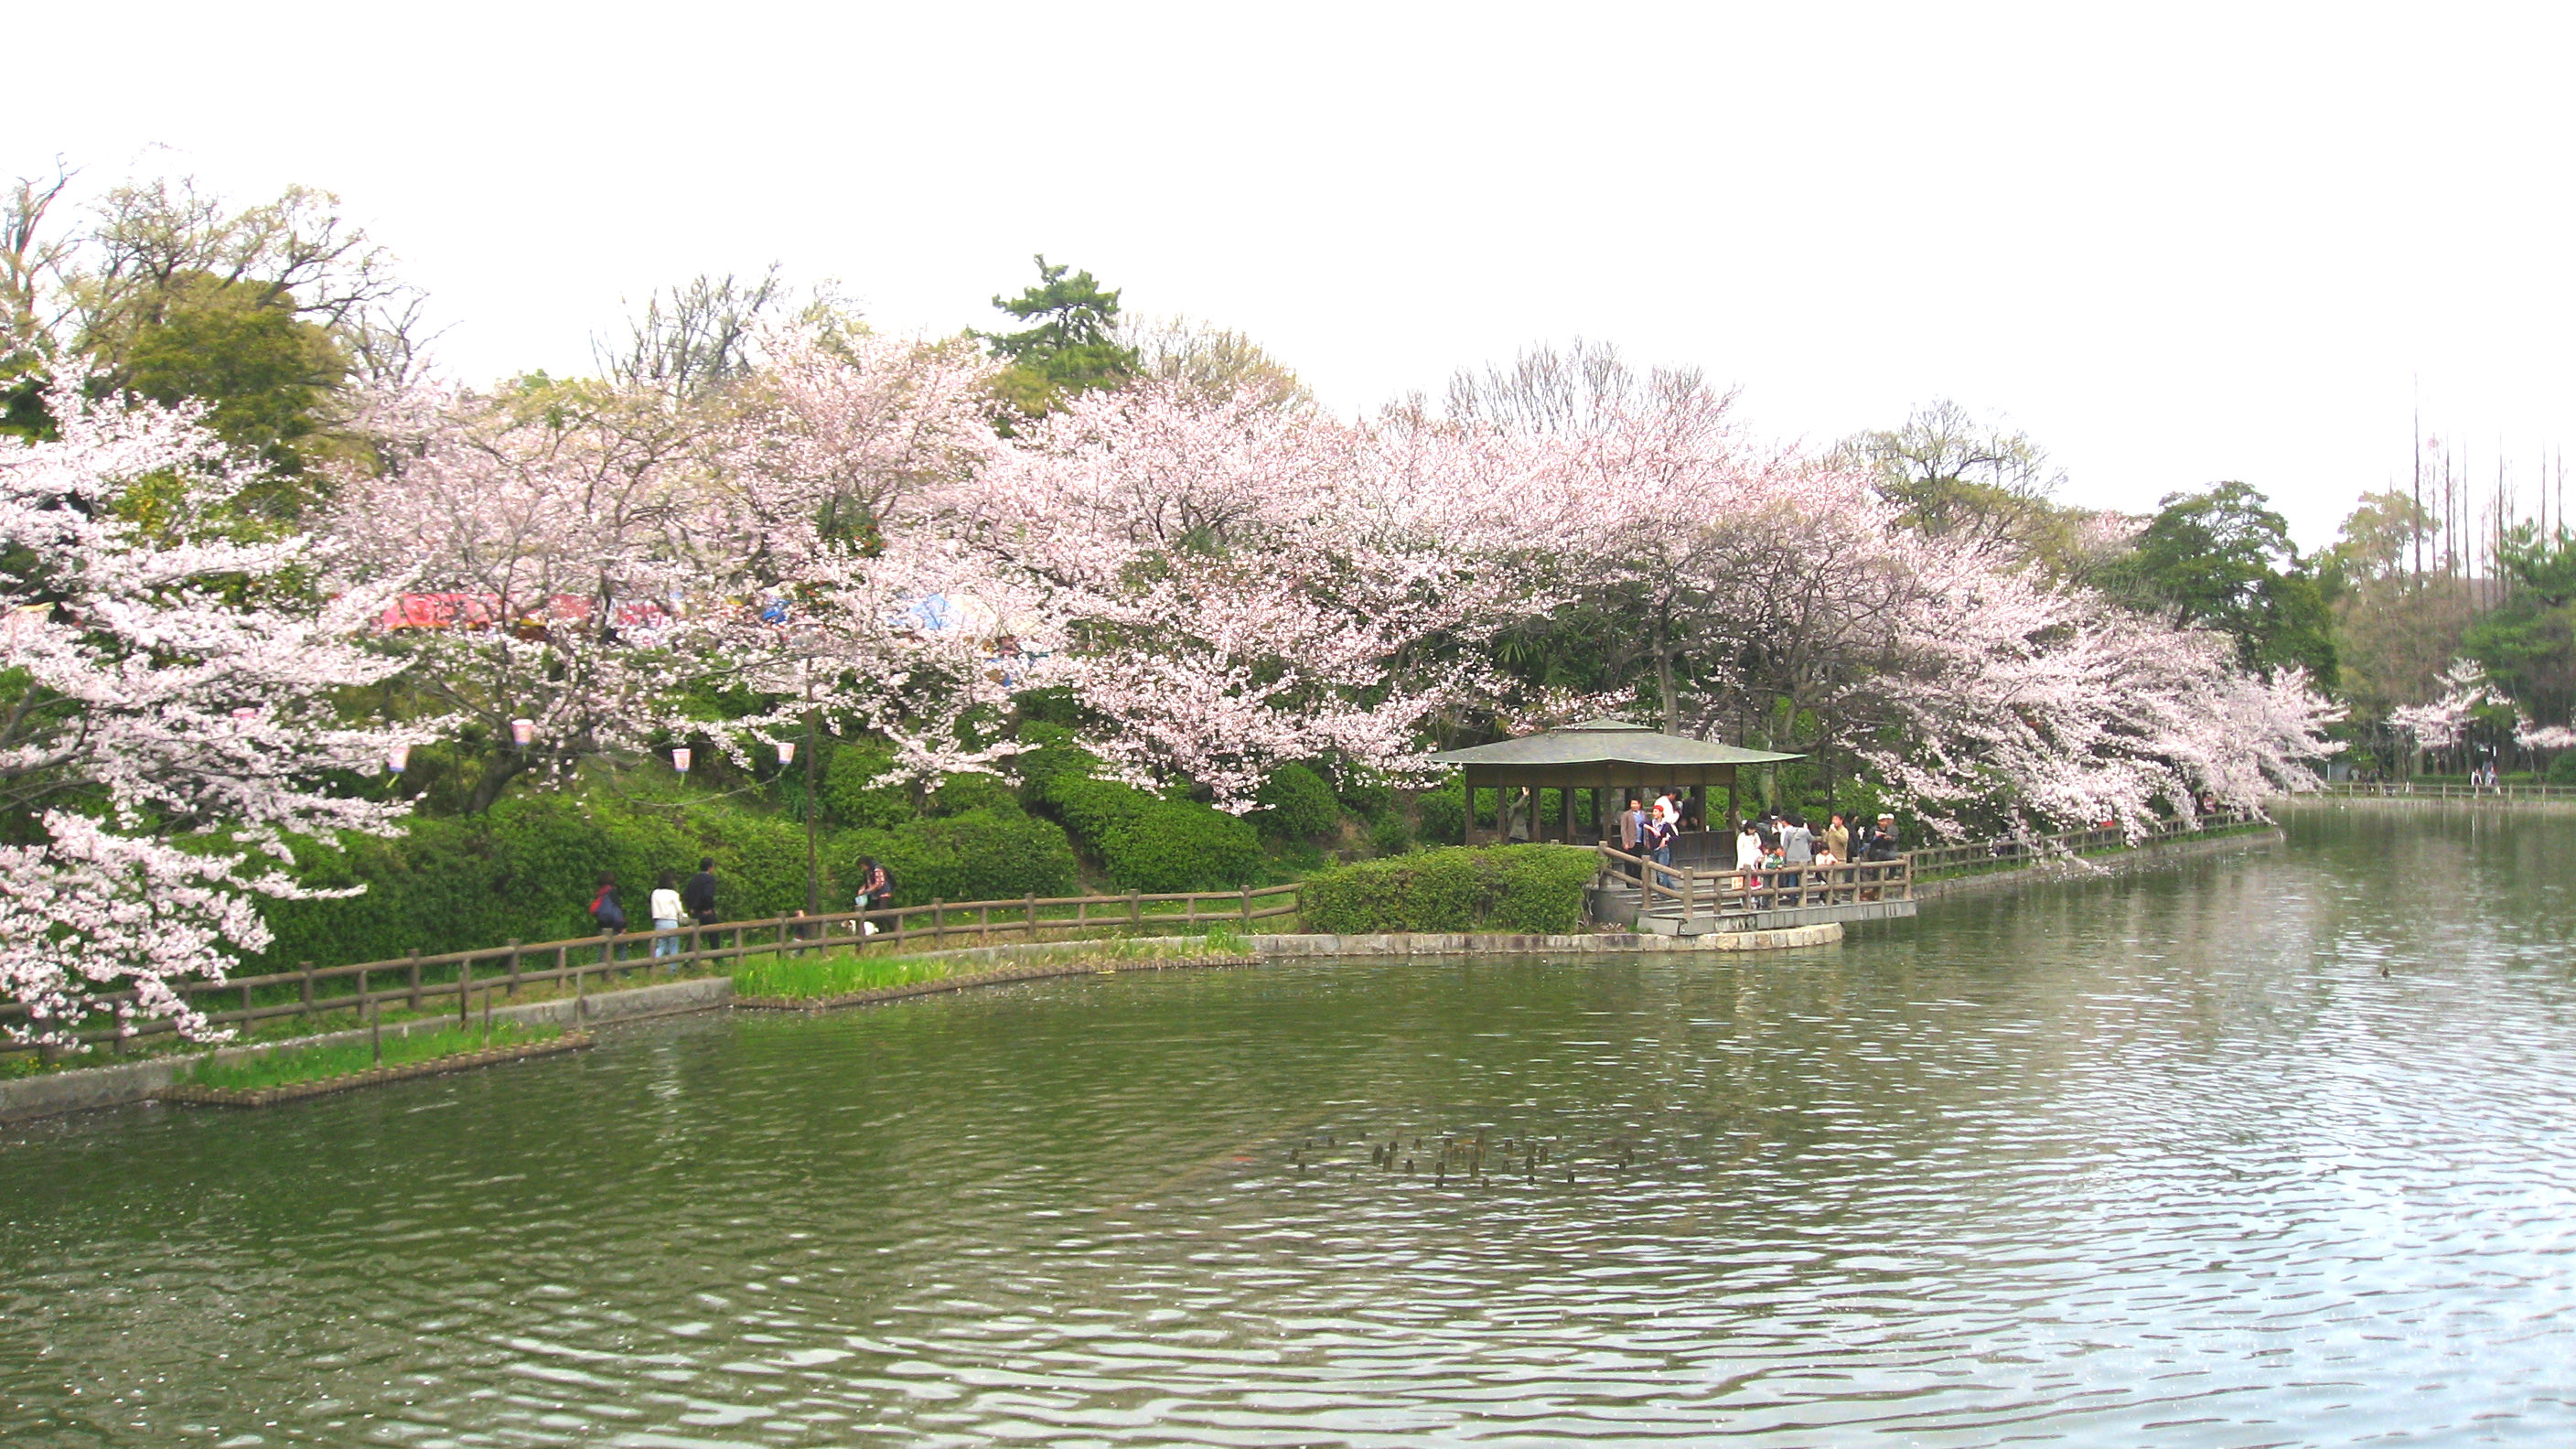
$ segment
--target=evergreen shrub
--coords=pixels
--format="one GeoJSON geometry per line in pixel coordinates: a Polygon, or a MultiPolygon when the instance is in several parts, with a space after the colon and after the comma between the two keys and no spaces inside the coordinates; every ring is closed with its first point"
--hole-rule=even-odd
{"type": "Polygon", "coordinates": [[[1259,872],[1262,854],[1256,833],[1246,822],[1200,803],[1159,796],[1130,786],[1070,773],[1057,773],[1048,788],[1047,799],[1076,839],[1094,854],[1118,885],[1130,890],[1160,892],[1210,890],[1250,884],[1259,872]]]}
{"type": "Polygon", "coordinates": [[[1389,811],[1376,817],[1368,832],[1373,850],[1380,856],[1400,854],[1410,849],[1413,843],[1412,831],[1401,813],[1389,811]]]}
{"type": "Polygon", "coordinates": [[[1420,796],[1417,803],[1421,838],[1428,842],[1449,843],[1463,838],[1466,819],[1466,801],[1463,785],[1454,782],[1420,796]]]}
{"type": "MultiPolygon", "coordinates": [[[[660,818],[630,816],[560,794],[506,800],[480,818],[414,818],[406,836],[392,841],[350,836],[342,850],[312,845],[299,852],[300,879],[322,889],[365,883],[367,893],[348,899],[264,902],[264,914],[276,938],[269,950],[247,960],[249,971],[289,969],[304,959],[320,965],[397,958],[416,948],[427,954],[498,946],[512,938],[530,941],[567,938],[595,931],[587,912],[599,871],[614,871],[632,928],[648,930],[647,903],[654,878],[663,869],[689,874],[702,854],[717,853],[721,880],[730,854],[660,818]]],[[[801,834],[796,857],[798,902],[802,897],[801,834]]]]}
{"type": "Polygon", "coordinates": [[[2576,749],[2560,752],[2552,761],[2547,772],[2547,782],[2554,785],[2576,785],[2576,749]]]}
{"type": "Polygon", "coordinates": [[[1021,741],[1036,746],[1013,757],[1022,781],[1020,799],[1033,809],[1050,807],[1050,790],[1059,779],[1094,775],[1102,764],[1098,757],[1076,745],[1072,732],[1061,726],[1036,721],[1022,726],[1021,741]]]}
{"type": "Polygon", "coordinates": [[[1350,773],[1337,790],[1337,797],[1342,807],[1350,813],[1373,821],[1392,810],[1395,804],[1395,792],[1381,780],[1364,776],[1355,771],[1350,773]]]}
{"type": "Polygon", "coordinates": [[[1341,815],[1340,803],[1326,779],[1309,767],[1293,763],[1280,766],[1263,784],[1255,797],[1261,808],[1253,818],[1262,830],[1287,839],[1310,840],[1334,829],[1341,815]]]}
{"type": "Polygon", "coordinates": [[[946,776],[938,787],[928,796],[928,813],[934,816],[955,816],[971,811],[1003,806],[1018,808],[1015,787],[997,775],[981,772],[967,772],[946,776]]]}
{"type": "Polygon", "coordinates": [[[1598,863],[1593,851],[1549,844],[1495,847],[1448,847],[1334,868],[1311,876],[1300,889],[1300,914],[1308,929],[1332,933],[1499,931],[1520,934],[1565,934],[1581,927],[1584,888],[1593,878],[1598,863]]]}
{"type": "MultiPolygon", "coordinates": [[[[920,905],[935,900],[957,901],[1006,899],[1033,894],[1041,897],[1075,895],[1079,880],[1074,852],[1063,828],[1052,821],[1034,817],[1007,803],[967,811],[953,816],[912,821],[888,830],[854,832],[844,841],[838,859],[840,880],[856,882],[858,857],[871,854],[894,873],[896,905],[920,905]]],[[[853,898],[835,897],[827,909],[853,909],[853,898]]]]}
{"type": "Polygon", "coordinates": [[[892,764],[892,752],[881,745],[844,743],[832,747],[823,767],[819,791],[826,822],[851,828],[890,828],[915,817],[916,813],[910,787],[900,784],[877,785],[871,782],[892,764]]]}

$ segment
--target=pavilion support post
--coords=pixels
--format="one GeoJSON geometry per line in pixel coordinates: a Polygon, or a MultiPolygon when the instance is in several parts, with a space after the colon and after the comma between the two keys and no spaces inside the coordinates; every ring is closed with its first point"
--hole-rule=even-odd
{"type": "Polygon", "coordinates": [[[1575,826],[1574,787],[1569,785],[1560,787],[1560,842],[1570,845],[1576,841],[1575,826]]]}

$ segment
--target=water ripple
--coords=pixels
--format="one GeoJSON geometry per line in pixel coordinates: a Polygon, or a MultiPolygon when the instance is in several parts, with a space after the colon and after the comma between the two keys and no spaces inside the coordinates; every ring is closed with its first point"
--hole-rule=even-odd
{"type": "Polygon", "coordinates": [[[2366,1441],[2566,1443],[2576,1424],[2564,1365],[2576,1359],[2576,1162],[2565,1123],[2576,1062],[2567,822],[2348,813],[2299,816],[2292,845],[2255,859],[1961,902],[1831,951],[1723,961],[1361,963],[1065,980],[821,1019],[699,1018],[615,1032],[593,1052],[237,1117],[142,1109],[17,1130],[0,1161],[0,1438],[23,1444],[910,1445],[1908,1443],[2330,1444],[2366,1441]],[[1438,1148],[1484,1135],[1483,1178],[1438,1148]]]}

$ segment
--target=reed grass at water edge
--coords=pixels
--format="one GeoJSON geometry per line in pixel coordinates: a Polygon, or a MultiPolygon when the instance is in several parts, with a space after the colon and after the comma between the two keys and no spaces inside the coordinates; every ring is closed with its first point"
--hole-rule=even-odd
{"type": "MultiPolygon", "coordinates": [[[[999,964],[951,955],[873,955],[845,948],[827,952],[818,947],[815,955],[778,955],[744,963],[732,974],[736,997],[757,1000],[818,1000],[975,974],[999,964]]],[[[1185,943],[1112,940],[1063,944],[1056,948],[1014,954],[1009,963],[1016,966],[1243,955],[1246,950],[1242,933],[1229,927],[1215,927],[1185,943]]]]}
{"type": "Polygon", "coordinates": [[[497,1047],[528,1045],[560,1037],[562,1026],[508,1022],[493,1024],[488,1031],[479,1026],[382,1037],[380,1060],[374,1043],[365,1041],[332,1043],[290,1048],[229,1060],[208,1059],[197,1063],[179,1078],[180,1083],[223,1090],[249,1092],[357,1074],[381,1066],[405,1065],[497,1047]]]}

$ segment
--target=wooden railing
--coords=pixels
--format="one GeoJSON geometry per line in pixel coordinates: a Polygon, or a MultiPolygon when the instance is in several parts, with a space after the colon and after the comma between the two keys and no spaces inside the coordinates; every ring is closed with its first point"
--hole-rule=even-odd
{"type": "Polygon", "coordinates": [[[2533,784],[2503,784],[2488,786],[2446,782],[2384,781],[2376,782],[2333,782],[2317,793],[2336,798],[2404,798],[2500,801],[2576,801],[2576,786],[2533,784]]]}
{"type": "MultiPolygon", "coordinates": [[[[1236,925],[1296,914],[1296,884],[1224,892],[1154,893],[977,901],[781,917],[661,931],[624,932],[442,954],[231,978],[222,982],[172,982],[172,988],[218,1027],[242,1026],[279,1017],[311,1017],[397,1005],[416,1012],[453,1006],[461,1019],[470,1017],[478,993],[487,1005],[496,990],[510,997],[527,987],[568,982],[578,998],[594,984],[653,969],[731,968],[753,957],[865,946],[923,944],[932,949],[1013,935],[1033,942],[1048,935],[1236,925]]],[[[126,1038],[111,1026],[77,1032],[79,1041],[123,1046],[126,1038]]],[[[0,1002],[0,1026],[23,1025],[30,1016],[24,1002],[0,1002]]],[[[136,1037],[171,1032],[175,1024],[161,1017],[136,1023],[136,1037]]],[[[129,990],[100,997],[106,1013],[133,1003],[137,994],[129,990]]],[[[0,1045],[0,1054],[61,1049],[0,1045]]]]}
{"type": "Polygon", "coordinates": [[[2091,854],[2139,843],[2207,833],[2263,823],[2265,818],[2253,811],[2227,810],[2206,813],[2193,820],[2170,819],[2156,822],[2134,842],[2122,827],[2107,826],[2040,836],[2004,837],[1950,846],[1928,848],[1912,852],[1915,878],[1922,879],[1979,871],[2001,865],[2018,865],[2055,857],[2091,854]]]}
{"type": "Polygon", "coordinates": [[[1912,899],[1912,868],[1907,857],[1826,865],[1806,864],[1753,869],[1707,869],[1681,864],[1662,864],[1603,843],[1596,847],[1602,862],[1599,883],[1641,890],[1641,909],[1650,915],[1676,911],[1686,917],[1719,916],[1912,899]]]}

